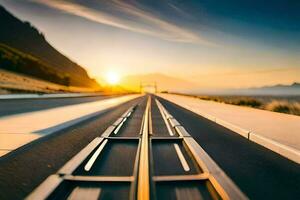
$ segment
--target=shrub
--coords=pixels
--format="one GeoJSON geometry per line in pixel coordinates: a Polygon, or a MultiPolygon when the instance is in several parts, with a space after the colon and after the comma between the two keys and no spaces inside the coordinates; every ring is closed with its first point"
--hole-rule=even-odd
{"type": "Polygon", "coordinates": [[[273,101],[269,103],[264,107],[268,110],[276,112],[285,113],[289,114],[300,115],[300,103],[296,102],[292,102],[284,101],[273,100],[273,101]]]}
{"type": "Polygon", "coordinates": [[[253,99],[240,99],[242,100],[238,100],[232,104],[239,105],[252,107],[256,108],[259,108],[262,104],[259,100],[253,99]]]}

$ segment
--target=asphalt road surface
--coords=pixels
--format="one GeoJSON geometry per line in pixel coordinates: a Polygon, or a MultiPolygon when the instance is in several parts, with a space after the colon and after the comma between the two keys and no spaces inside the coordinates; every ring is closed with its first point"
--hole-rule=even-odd
{"type": "Polygon", "coordinates": [[[160,99],[162,103],[166,108],[187,130],[204,149],[225,172],[240,188],[250,199],[294,199],[300,196],[300,165],[297,164],[261,146],[249,141],[228,129],[225,128],[213,122],[191,112],[172,103],[162,99],[160,99]]]}
{"type": "Polygon", "coordinates": [[[137,99],[111,109],[93,118],[61,131],[44,137],[26,145],[0,158],[0,199],[23,199],[36,187],[51,174],[55,173],[60,168],[91,141],[96,137],[101,135],[101,133],[131,106],[141,100],[137,99]]]}
{"type": "Polygon", "coordinates": [[[0,102],[0,117],[10,115],[22,113],[35,111],[47,109],[64,106],[90,102],[101,100],[108,98],[114,97],[116,97],[112,95],[108,96],[103,95],[101,96],[81,97],[59,98],[55,98],[27,99],[6,99],[8,100],[1,99],[0,102]]]}
{"type": "MultiPolygon", "coordinates": [[[[85,169],[96,152],[97,148],[84,160],[74,172],[74,176],[90,176],[95,177],[102,176],[131,177],[135,176],[139,145],[143,122],[144,113],[147,106],[147,97],[141,97],[109,110],[104,113],[59,132],[44,137],[22,147],[0,159],[0,199],[22,199],[30,193],[50,175],[55,173],[68,161],[96,137],[98,137],[124,113],[130,107],[135,106],[131,115],[120,129],[105,139],[108,141],[101,154],[96,160],[89,171],[85,169]]],[[[221,126],[165,100],[158,98],[162,104],[180,123],[245,194],[251,199],[295,199],[300,196],[300,166],[265,148],[246,140],[237,134],[221,126]]],[[[171,136],[153,96],[150,108],[150,152],[150,180],[160,176],[192,176],[203,172],[191,157],[188,151],[176,134],[171,136]]],[[[201,193],[204,199],[209,198],[208,186],[202,182],[192,181],[183,183],[151,181],[151,197],[158,199],[188,199],[190,194],[193,200],[201,193]]],[[[101,196],[113,199],[124,198],[128,197],[132,187],[131,182],[115,182],[112,186],[107,183],[90,183],[89,187],[101,187],[101,196]]],[[[72,191],[66,191],[69,195],[72,191]]],[[[80,187],[81,182],[76,186],[80,187]]]]}

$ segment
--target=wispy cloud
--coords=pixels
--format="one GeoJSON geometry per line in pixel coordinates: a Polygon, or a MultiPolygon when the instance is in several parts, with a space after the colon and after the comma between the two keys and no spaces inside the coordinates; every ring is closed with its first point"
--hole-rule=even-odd
{"type": "Polygon", "coordinates": [[[187,18],[192,18],[192,15],[191,15],[180,8],[173,3],[170,2],[166,4],[174,11],[180,15],[187,18]]]}
{"type": "Polygon", "coordinates": [[[124,14],[129,17],[127,19],[111,12],[104,11],[95,9],[76,3],[68,1],[58,0],[30,0],[30,1],[41,4],[45,5],[52,8],[60,11],[78,16],[89,20],[95,22],[119,28],[160,38],[165,40],[177,42],[194,43],[206,45],[215,45],[202,37],[199,34],[180,26],[162,19],[155,15],[142,9],[135,5],[118,0],[112,0],[106,3],[110,6],[115,9],[120,13],[124,14]]]}

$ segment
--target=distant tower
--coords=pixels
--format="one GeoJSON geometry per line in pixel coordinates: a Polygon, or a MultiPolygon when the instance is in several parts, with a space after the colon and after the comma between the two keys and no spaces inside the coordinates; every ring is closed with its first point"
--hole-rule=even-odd
{"type": "Polygon", "coordinates": [[[150,88],[154,89],[154,93],[157,93],[158,89],[157,82],[142,82],[141,80],[139,88],[140,92],[141,93],[145,91],[144,88],[150,88]]]}

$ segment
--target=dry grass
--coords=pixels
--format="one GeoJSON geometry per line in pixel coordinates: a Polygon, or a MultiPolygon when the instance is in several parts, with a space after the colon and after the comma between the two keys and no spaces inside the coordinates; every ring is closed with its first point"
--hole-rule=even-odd
{"type": "Polygon", "coordinates": [[[17,93],[54,93],[75,92],[95,92],[95,90],[90,88],[85,88],[69,86],[69,87],[61,85],[38,79],[28,76],[21,74],[19,74],[4,70],[0,69],[0,94],[17,93]]]}
{"type": "Polygon", "coordinates": [[[257,99],[251,97],[237,96],[233,97],[229,96],[199,96],[197,97],[203,100],[210,100],[212,101],[224,103],[236,105],[245,106],[257,108],[261,107],[263,103],[257,99]]]}
{"type": "Polygon", "coordinates": [[[208,96],[194,95],[180,94],[178,95],[190,96],[201,99],[202,100],[207,100],[212,101],[229,104],[243,106],[251,107],[260,109],[289,114],[295,115],[299,115],[300,117],[300,97],[298,96],[264,96],[208,96]]]}
{"type": "Polygon", "coordinates": [[[300,115],[300,103],[298,102],[294,102],[282,101],[274,100],[264,106],[266,110],[268,110],[276,112],[291,114],[296,115],[300,115]]]}

